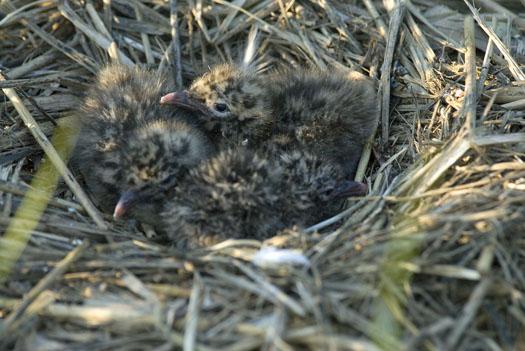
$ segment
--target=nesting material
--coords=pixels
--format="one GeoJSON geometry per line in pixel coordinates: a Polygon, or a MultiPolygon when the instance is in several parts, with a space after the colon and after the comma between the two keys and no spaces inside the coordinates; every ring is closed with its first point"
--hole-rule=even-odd
{"type": "Polygon", "coordinates": [[[459,0],[427,1],[317,1],[258,0],[146,1],[49,1],[5,0],[0,2],[0,64],[3,97],[0,101],[0,230],[4,234],[0,242],[0,349],[166,349],[179,348],[203,350],[300,349],[396,350],[412,349],[471,350],[519,349],[525,342],[525,162],[525,139],[523,101],[523,9],[513,1],[482,0],[471,6],[459,0]],[[112,61],[156,69],[174,85],[187,83],[215,64],[232,61],[262,71],[302,65],[361,72],[380,83],[377,105],[381,107],[377,132],[363,152],[356,178],[366,182],[371,192],[365,197],[349,199],[343,212],[306,230],[285,230],[263,244],[255,240],[231,240],[206,249],[182,252],[149,239],[133,223],[117,224],[93,210],[75,181],[54,181],[70,170],[54,168],[67,162],[76,122],[74,113],[99,68],[112,61]],[[279,270],[259,266],[260,247],[273,247],[262,260],[275,256],[291,258],[279,270]],[[303,256],[287,256],[292,252],[301,252],[303,256]]]}

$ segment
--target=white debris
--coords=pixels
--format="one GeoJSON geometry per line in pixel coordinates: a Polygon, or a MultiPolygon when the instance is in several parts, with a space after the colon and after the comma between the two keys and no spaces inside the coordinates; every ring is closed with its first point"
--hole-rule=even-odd
{"type": "Polygon", "coordinates": [[[310,263],[307,257],[299,251],[295,250],[283,249],[278,249],[274,247],[265,247],[260,250],[253,256],[252,261],[257,266],[265,268],[277,268],[281,266],[286,265],[309,266],[310,263]]]}

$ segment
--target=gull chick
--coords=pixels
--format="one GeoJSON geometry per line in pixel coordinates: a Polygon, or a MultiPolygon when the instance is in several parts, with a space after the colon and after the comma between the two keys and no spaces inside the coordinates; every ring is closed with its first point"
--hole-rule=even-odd
{"type": "Polygon", "coordinates": [[[276,159],[267,159],[248,149],[239,148],[225,150],[215,157],[191,170],[189,176],[176,187],[170,199],[165,202],[164,211],[161,215],[162,231],[178,247],[189,247],[209,246],[225,239],[256,239],[261,240],[271,237],[281,230],[296,225],[302,227],[313,224],[335,213],[340,207],[345,197],[363,192],[362,183],[343,180],[341,170],[334,166],[323,163],[315,156],[308,153],[295,151],[290,153],[285,153],[276,159]]]}
{"type": "Polygon", "coordinates": [[[204,118],[218,123],[222,139],[222,144],[228,147],[239,145],[248,145],[255,149],[286,150],[304,149],[343,168],[347,176],[352,177],[355,173],[363,146],[373,131],[377,122],[377,106],[375,89],[372,81],[355,72],[349,75],[334,71],[324,71],[312,69],[282,70],[267,74],[257,74],[252,70],[228,64],[224,64],[215,67],[205,74],[195,80],[187,91],[171,93],[162,97],[161,103],[175,105],[189,109],[201,111],[204,118]]]}
{"type": "Polygon", "coordinates": [[[158,105],[158,100],[168,89],[161,75],[140,69],[117,65],[112,65],[101,70],[92,88],[88,91],[78,114],[81,125],[80,135],[71,160],[73,167],[82,175],[92,199],[103,211],[111,213],[117,218],[127,214],[149,222],[154,220],[155,208],[161,206],[159,198],[165,195],[159,191],[159,185],[172,189],[175,182],[203,160],[209,157],[213,150],[207,137],[190,121],[196,119],[186,110],[165,108],[158,105]]]}
{"type": "Polygon", "coordinates": [[[119,167],[114,168],[118,171],[104,180],[110,183],[118,184],[118,191],[119,199],[113,210],[113,217],[117,219],[127,215],[146,223],[154,225],[158,224],[158,215],[162,209],[172,190],[186,177],[191,169],[196,167],[210,156],[212,149],[207,138],[199,131],[185,123],[175,120],[158,120],[147,124],[128,135],[118,153],[119,167]]]}

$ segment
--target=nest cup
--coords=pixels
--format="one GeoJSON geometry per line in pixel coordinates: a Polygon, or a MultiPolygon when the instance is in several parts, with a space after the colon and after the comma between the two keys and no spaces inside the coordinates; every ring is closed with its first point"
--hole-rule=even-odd
{"type": "Polygon", "coordinates": [[[222,349],[226,350],[281,349],[419,350],[424,348],[450,350],[519,349],[525,343],[524,262],[525,185],[523,107],[523,9],[511,1],[478,1],[475,7],[460,1],[254,1],[110,1],[1,1],[0,6],[0,84],[4,97],[0,102],[0,224],[1,232],[0,349],[222,349]],[[110,61],[164,71],[173,86],[185,86],[210,66],[227,61],[241,63],[251,42],[251,56],[243,62],[262,72],[283,66],[311,66],[369,75],[379,83],[378,106],[382,107],[377,133],[362,155],[357,177],[370,185],[369,196],[349,200],[344,212],[305,231],[288,230],[263,245],[284,248],[294,262],[270,268],[252,262],[264,243],[250,240],[232,240],[196,252],[179,252],[148,239],[143,228],[114,223],[90,205],[89,196],[65,166],[77,132],[74,112],[98,69],[110,61]]]}

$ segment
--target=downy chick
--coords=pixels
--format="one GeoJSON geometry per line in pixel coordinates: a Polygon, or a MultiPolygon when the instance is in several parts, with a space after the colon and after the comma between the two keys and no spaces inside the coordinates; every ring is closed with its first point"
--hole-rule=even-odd
{"type": "Polygon", "coordinates": [[[212,148],[206,136],[188,121],[193,119],[186,110],[165,108],[158,105],[158,100],[167,90],[166,84],[159,74],[125,66],[113,65],[101,70],[93,86],[88,92],[78,114],[81,124],[80,135],[71,161],[73,166],[82,174],[88,191],[96,204],[105,212],[114,213],[116,218],[122,216],[133,204],[140,203],[144,211],[133,211],[132,215],[151,221],[147,204],[157,205],[153,198],[160,195],[154,193],[155,184],[173,182],[212,153],[212,148]]]}
{"type": "Polygon", "coordinates": [[[161,214],[164,234],[178,247],[191,247],[208,246],[226,239],[254,239],[263,240],[276,234],[279,230],[296,225],[302,227],[313,224],[337,212],[342,204],[343,197],[364,192],[361,183],[342,180],[340,169],[322,162],[311,154],[297,151],[284,154],[277,158],[270,160],[264,158],[249,149],[227,149],[192,171],[184,182],[178,184],[170,200],[165,202],[165,211],[161,214]]]}
{"type": "Polygon", "coordinates": [[[207,119],[217,121],[223,137],[223,145],[230,146],[245,144],[256,149],[285,150],[305,149],[325,160],[334,163],[343,168],[347,177],[353,177],[355,173],[363,145],[371,134],[377,121],[377,107],[374,85],[371,81],[355,72],[346,76],[340,72],[309,69],[285,70],[265,75],[260,75],[248,69],[238,68],[228,63],[216,67],[194,81],[188,91],[168,94],[161,99],[161,103],[171,104],[201,111],[207,110],[207,119]]]}
{"type": "Polygon", "coordinates": [[[158,225],[158,216],[170,194],[188,174],[190,170],[196,167],[210,157],[212,149],[207,138],[199,131],[185,123],[175,120],[158,120],[149,123],[129,134],[118,152],[119,166],[114,168],[111,164],[104,170],[113,169],[115,173],[106,173],[106,179],[109,183],[118,184],[119,199],[114,208],[113,215],[115,219],[128,216],[152,225],[158,225]]]}

